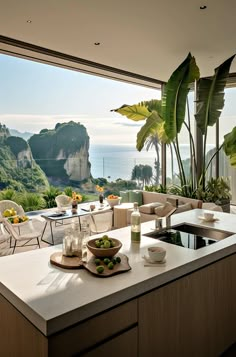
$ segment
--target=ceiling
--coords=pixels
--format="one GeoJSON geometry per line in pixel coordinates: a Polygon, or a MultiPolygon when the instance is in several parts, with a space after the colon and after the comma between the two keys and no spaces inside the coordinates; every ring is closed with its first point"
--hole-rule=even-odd
{"type": "MultiPolygon", "coordinates": [[[[236,52],[236,0],[177,0],[147,0],[143,1],[139,0],[37,0],[0,0],[0,35],[51,50],[71,56],[98,64],[94,66],[87,63],[87,69],[104,75],[109,74],[115,77],[120,77],[115,69],[130,72],[129,74],[124,72],[124,78],[137,74],[147,80],[151,78],[158,81],[167,81],[172,72],[190,52],[195,56],[202,77],[212,75],[215,68],[225,60],[236,52]],[[204,5],[208,6],[204,11],[199,8],[204,5]],[[113,68],[103,68],[99,65],[105,65],[113,68]]],[[[32,49],[27,51],[18,46],[14,47],[1,41],[0,46],[1,53],[31,53],[31,57],[39,57],[44,55],[33,54],[32,49]]],[[[236,59],[231,68],[231,72],[236,72],[236,59]]],[[[70,61],[68,57],[63,64],[70,66],[70,61]]],[[[77,67],[86,70],[78,62],[77,67]]],[[[48,54],[47,58],[50,63],[50,55],[48,54]]],[[[0,37],[0,41],[4,39],[0,37]]]]}

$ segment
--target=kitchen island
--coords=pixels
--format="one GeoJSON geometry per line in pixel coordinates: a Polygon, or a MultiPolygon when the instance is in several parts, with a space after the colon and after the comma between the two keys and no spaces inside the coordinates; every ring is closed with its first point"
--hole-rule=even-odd
{"type": "MultiPolygon", "coordinates": [[[[220,219],[215,222],[202,222],[198,217],[202,215],[203,210],[197,209],[172,216],[172,225],[184,222],[235,233],[231,236],[218,242],[196,250],[157,241],[143,235],[140,244],[130,242],[130,227],[111,231],[108,235],[123,241],[121,252],[129,257],[130,271],[107,278],[100,278],[83,269],[75,270],[66,270],[50,265],[50,255],[61,250],[61,245],[0,258],[0,350],[3,356],[71,356],[75,355],[98,356],[108,353],[114,356],[182,356],[218,356],[236,340],[235,322],[236,318],[236,280],[234,276],[236,269],[236,216],[227,213],[215,212],[215,216],[220,219]],[[166,263],[158,266],[144,267],[145,262],[142,257],[150,245],[161,245],[167,249],[166,263]]],[[[154,221],[142,223],[142,235],[154,229],[154,221]]]]}

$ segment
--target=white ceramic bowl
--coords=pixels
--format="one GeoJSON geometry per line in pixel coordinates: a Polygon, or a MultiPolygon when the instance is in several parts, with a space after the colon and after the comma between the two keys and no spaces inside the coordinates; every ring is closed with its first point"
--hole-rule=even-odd
{"type": "Polygon", "coordinates": [[[148,247],[148,252],[149,256],[152,261],[161,261],[165,258],[166,252],[166,250],[162,247],[154,246],[150,246],[152,247],[148,247]]]}
{"type": "Polygon", "coordinates": [[[111,199],[107,198],[107,201],[111,208],[112,207],[116,205],[119,205],[121,197],[119,197],[115,199],[111,199]]]}

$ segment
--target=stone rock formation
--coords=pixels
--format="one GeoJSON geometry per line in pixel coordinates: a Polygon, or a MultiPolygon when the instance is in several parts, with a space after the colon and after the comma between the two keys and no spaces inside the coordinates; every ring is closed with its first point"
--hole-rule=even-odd
{"type": "Polygon", "coordinates": [[[72,121],[68,123],[57,124],[53,130],[44,129],[38,134],[33,135],[29,140],[29,144],[31,148],[34,158],[45,173],[52,184],[61,183],[69,183],[72,181],[79,182],[88,179],[91,175],[90,169],[91,165],[89,161],[89,137],[86,128],[81,124],[72,121]]]}

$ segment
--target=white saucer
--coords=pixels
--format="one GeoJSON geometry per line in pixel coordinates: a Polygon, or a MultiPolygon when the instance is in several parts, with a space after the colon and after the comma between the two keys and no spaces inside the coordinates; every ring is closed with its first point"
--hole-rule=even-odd
{"type": "Polygon", "coordinates": [[[162,264],[166,263],[166,259],[165,258],[161,261],[155,261],[151,260],[149,256],[145,255],[141,257],[147,262],[147,263],[155,265],[157,264],[160,265],[158,264],[162,264]]]}
{"type": "Polygon", "coordinates": [[[220,219],[215,217],[211,219],[206,219],[204,216],[200,216],[197,218],[206,222],[214,222],[219,220],[220,219]]]}

